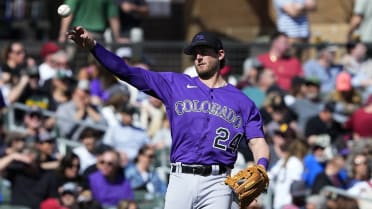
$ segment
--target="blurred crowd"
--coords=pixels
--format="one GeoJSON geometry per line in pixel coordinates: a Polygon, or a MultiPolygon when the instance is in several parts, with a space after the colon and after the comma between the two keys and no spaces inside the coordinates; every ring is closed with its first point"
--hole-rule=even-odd
{"type": "MultiPolygon", "coordinates": [[[[171,136],[164,106],[160,100],[145,94],[108,73],[88,54],[86,66],[74,69],[75,49],[66,43],[64,34],[71,26],[84,25],[97,40],[107,41],[103,32],[111,27],[111,41],[118,43],[131,43],[131,30],[140,26],[141,20],[149,12],[145,1],[80,1],[65,0],[73,10],[73,15],[62,20],[56,39],[45,41],[39,51],[40,61],[29,55],[20,39],[9,42],[1,49],[0,88],[0,149],[1,203],[33,209],[57,208],[62,209],[104,208],[127,209],[144,208],[144,203],[150,199],[163,200],[166,190],[171,136]],[[22,104],[25,108],[10,108],[15,104],[22,104]],[[9,197],[3,188],[8,188],[9,197]]],[[[230,84],[234,85],[252,99],[261,112],[264,122],[264,130],[272,152],[268,171],[271,181],[267,192],[252,204],[250,208],[281,209],[323,209],[372,208],[372,201],[363,198],[372,198],[371,162],[372,149],[372,61],[369,55],[368,34],[363,28],[372,10],[363,15],[357,0],[346,43],[341,46],[328,42],[320,42],[311,50],[293,47],[297,44],[308,44],[310,39],[308,13],[316,11],[316,0],[302,0],[292,4],[288,1],[273,1],[278,11],[278,29],[282,32],[272,33],[269,50],[257,56],[247,58],[242,65],[242,75],[235,75],[228,63],[221,73],[230,84]],[[325,190],[329,186],[339,190],[325,190]]],[[[151,63],[134,56],[134,49],[129,46],[115,48],[115,53],[129,64],[151,70],[151,63]]],[[[233,173],[247,166],[253,159],[246,144],[241,144],[237,163],[233,173]]],[[[22,17],[21,7],[26,1],[17,0],[2,2],[8,9],[9,19],[22,17]]],[[[192,65],[183,72],[195,77],[195,70],[192,65]]],[[[42,1],[31,1],[34,8],[39,8],[36,3],[42,1]]],[[[366,3],[363,8],[371,8],[372,3],[366,3]]]]}

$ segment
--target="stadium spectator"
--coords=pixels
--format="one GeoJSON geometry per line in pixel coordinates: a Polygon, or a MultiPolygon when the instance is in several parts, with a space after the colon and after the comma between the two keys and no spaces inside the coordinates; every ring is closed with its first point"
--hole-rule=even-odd
{"type": "Polygon", "coordinates": [[[40,51],[40,55],[43,60],[43,61],[39,66],[40,81],[40,85],[43,85],[45,81],[55,76],[57,69],[56,61],[53,58],[53,54],[59,51],[60,49],[59,45],[51,41],[43,44],[40,51]]]}
{"type": "Polygon", "coordinates": [[[91,189],[93,199],[101,203],[103,207],[113,206],[117,206],[120,201],[125,200],[134,200],[134,194],[129,182],[126,178],[123,172],[123,169],[121,165],[121,158],[119,153],[113,150],[106,150],[98,162],[99,166],[97,171],[92,173],[88,177],[90,191],[91,189]]]}
{"type": "Polygon", "coordinates": [[[137,127],[133,126],[133,116],[137,109],[131,105],[123,104],[120,110],[121,120],[121,124],[118,126],[112,126],[107,129],[103,138],[103,143],[110,146],[114,147],[121,155],[123,159],[127,159],[129,163],[133,161],[137,155],[139,150],[144,144],[149,144],[150,140],[145,130],[137,127]]]}
{"type": "Polygon", "coordinates": [[[315,59],[311,59],[305,62],[303,66],[306,79],[307,78],[320,80],[321,92],[323,94],[327,94],[331,92],[335,88],[335,84],[337,75],[341,72],[342,68],[341,66],[335,64],[335,60],[336,52],[339,48],[337,46],[326,43],[320,45],[317,49],[317,54],[315,59]]]}
{"type": "Polygon", "coordinates": [[[57,189],[64,185],[65,184],[70,182],[76,184],[77,186],[81,186],[83,182],[82,177],[79,173],[80,165],[80,161],[79,157],[75,154],[71,152],[67,152],[62,158],[60,161],[58,168],[56,170],[56,183],[57,189]]]}
{"type": "Polygon", "coordinates": [[[104,97],[108,97],[104,100],[103,106],[101,111],[103,116],[107,122],[109,126],[115,126],[120,125],[120,109],[123,104],[129,104],[129,103],[131,96],[129,91],[129,87],[125,84],[120,84],[118,83],[113,85],[108,89],[106,91],[106,96],[104,97]]]}
{"type": "Polygon", "coordinates": [[[94,125],[104,125],[105,123],[104,119],[101,114],[98,107],[91,104],[90,99],[90,94],[89,87],[87,82],[80,81],[78,85],[75,89],[72,98],[72,100],[59,106],[56,112],[56,124],[58,129],[61,136],[71,140],[77,141],[79,138],[79,136],[85,127],[85,126],[78,122],[85,122],[94,125]]]}
{"type": "Polygon", "coordinates": [[[271,46],[268,52],[260,55],[257,58],[262,65],[266,68],[272,69],[276,77],[278,86],[285,91],[289,91],[291,86],[291,81],[294,77],[303,75],[303,72],[300,60],[296,58],[289,55],[289,51],[290,47],[289,38],[287,34],[280,32],[274,34],[271,38],[271,46]]]}
{"type": "Polygon", "coordinates": [[[298,139],[293,139],[287,144],[288,148],[284,153],[284,157],[282,158],[272,167],[268,173],[270,178],[272,182],[271,186],[274,192],[273,205],[273,209],[282,209],[282,207],[288,204],[292,203],[292,199],[290,191],[291,186],[292,182],[296,181],[300,181],[304,171],[304,166],[302,161],[307,152],[307,147],[306,143],[302,140],[298,139]]]}
{"type": "Polygon", "coordinates": [[[135,190],[144,191],[150,194],[160,197],[164,197],[166,190],[166,182],[162,181],[157,172],[152,166],[154,161],[155,155],[155,149],[149,145],[145,145],[139,149],[138,154],[133,163],[128,164],[125,169],[125,175],[131,183],[131,187],[135,190]]]}
{"type": "Polygon", "coordinates": [[[1,157],[14,153],[20,153],[25,148],[26,144],[25,138],[26,136],[24,133],[16,131],[8,131],[2,140],[3,144],[1,149],[0,152],[0,157],[1,157]]]}
{"type": "Polygon", "coordinates": [[[372,26],[372,2],[368,0],[354,0],[353,14],[350,20],[350,24],[348,34],[347,33],[349,42],[350,41],[355,39],[355,36],[359,37],[359,39],[363,42],[367,43],[371,43],[372,41],[372,33],[370,29],[372,26]]]}
{"type": "Polygon", "coordinates": [[[342,189],[346,189],[347,185],[346,180],[344,176],[342,176],[341,172],[345,167],[345,161],[343,157],[341,156],[334,156],[329,160],[327,161],[323,172],[319,173],[315,178],[314,183],[311,188],[311,193],[314,194],[320,194],[321,190],[326,186],[333,186],[342,189]]]}
{"type": "Polygon", "coordinates": [[[269,94],[268,95],[261,109],[260,107],[260,112],[262,115],[264,122],[264,128],[266,129],[266,133],[270,135],[272,135],[274,131],[278,129],[282,123],[288,124],[288,126],[297,131],[297,115],[285,104],[283,96],[281,95],[277,92],[273,92],[269,94]]]}
{"type": "Polygon", "coordinates": [[[119,11],[117,6],[113,0],[107,1],[92,0],[88,2],[82,1],[84,2],[69,0],[65,0],[64,3],[70,6],[72,11],[72,15],[61,19],[61,24],[59,38],[59,42],[62,43],[66,41],[66,37],[65,35],[69,28],[72,27],[84,25],[87,31],[89,31],[90,36],[95,38],[97,40],[104,41],[104,37],[103,35],[108,26],[107,23],[109,23],[112,33],[114,41],[118,43],[126,43],[129,41],[120,37],[120,26],[119,11]]]}
{"type": "Polygon", "coordinates": [[[130,38],[132,28],[142,28],[141,26],[143,20],[148,16],[149,12],[149,7],[146,0],[115,0],[117,1],[120,8],[120,12],[121,34],[122,37],[130,38]]]}
{"type": "Polygon", "coordinates": [[[79,140],[82,144],[82,146],[75,147],[73,150],[73,154],[74,153],[79,157],[80,161],[80,173],[83,173],[89,166],[94,165],[97,161],[97,150],[99,147],[100,142],[101,132],[96,130],[92,128],[87,127],[82,131],[80,135],[79,140]]]}
{"type": "Polygon", "coordinates": [[[275,8],[277,17],[276,18],[278,32],[279,31],[287,34],[290,39],[290,43],[307,43],[310,37],[311,33],[310,28],[309,13],[315,11],[317,7],[317,3],[316,0],[275,0],[273,1],[275,8]]]}
{"type": "Polygon", "coordinates": [[[345,123],[344,125],[345,129],[346,129],[352,132],[352,139],[355,140],[368,139],[372,137],[372,130],[369,125],[372,121],[372,94],[368,99],[364,106],[361,107],[356,110],[348,119],[345,123]]]}
{"type": "MultiPolygon", "coordinates": [[[[9,101],[12,103],[21,103],[27,106],[32,107],[37,107],[41,109],[46,110],[52,111],[56,109],[55,105],[52,101],[52,97],[50,93],[39,85],[40,77],[39,73],[37,67],[27,70],[27,75],[22,76],[20,83],[9,92],[9,101]]],[[[24,115],[22,111],[17,110],[15,114],[16,119],[17,123],[24,115]]]]}
{"type": "Polygon", "coordinates": [[[348,183],[348,187],[349,189],[359,182],[368,181],[371,177],[372,173],[371,172],[372,170],[369,164],[369,160],[367,155],[363,153],[358,153],[351,156],[350,157],[351,161],[349,165],[350,165],[350,173],[348,183]]]}
{"type": "Polygon", "coordinates": [[[269,171],[279,160],[284,158],[288,149],[288,144],[290,144],[293,140],[297,138],[297,134],[296,134],[295,130],[294,130],[288,126],[288,124],[283,123],[276,129],[274,131],[271,137],[271,141],[269,144],[270,151],[271,155],[269,163],[269,171]]]}
{"type": "Polygon", "coordinates": [[[162,120],[165,114],[165,108],[161,100],[151,96],[146,100],[142,101],[140,104],[140,114],[139,112],[140,117],[141,127],[145,130],[146,130],[148,136],[151,138],[154,136],[155,132],[159,130],[160,129],[162,124],[162,120]]]}
{"type": "Polygon", "coordinates": [[[312,79],[306,79],[301,77],[297,77],[292,80],[292,95],[288,94],[284,98],[290,109],[294,111],[297,115],[298,132],[303,133],[308,119],[316,115],[320,112],[323,102],[320,96],[320,84],[318,80],[312,79]]]}
{"type": "Polygon", "coordinates": [[[40,203],[45,199],[49,197],[56,197],[57,195],[54,189],[55,187],[55,183],[51,177],[51,173],[41,168],[41,165],[37,157],[37,150],[31,147],[32,148],[25,148],[20,157],[19,155],[11,158],[13,160],[8,160],[5,165],[5,178],[11,182],[11,205],[24,206],[28,207],[32,209],[39,209],[40,203]]]}
{"type": "Polygon", "coordinates": [[[261,63],[255,58],[249,57],[245,59],[243,63],[243,71],[241,77],[240,77],[236,86],[238,89],[242,89],[245,87],[256,84],[258,71],[263,69],[263,67],[261,63]]]}
{"type": "Polygon", "coordinates": [[[24,46],[21,42],[8,42],[2,50],[1,65],[2,76],[2,80],[3,84],[16,85],[20,79],[21,73],[24,69],[24,65],[26,62],[26,52],[24,46]]]}
{"type": "Polygon", "coordinates": [[[283,206],[283,208],[281,209],[302,209],[305,207],[306,203],[306,197],[308,194],[308,189],[303,181],[299,180],[296,180],[292,182],[290,186],[290,193],[292,201],[290,204],[283,206]]]}
{"type": "Polygon", "coordinates": [[[304,134],[308,142],[311,144],[313,140],[314,136],[326,134],[327,135],[329,135],[332,143],[336,141],[339,137],[346,133],[343,129],[341,124],[335,121],[333,117],[333,113],[335,112],[335,105],[333,102],[329,102],[325,104],[324,103],[323,107],[319,113],[308,120],[305,127],[304,134]]]}
{"type": "Polygon", "coordinates": [[[365,43],[358,41],[351,41],[346,43],[346,52],[341,58],[341,63],[344,67],[345,70],[353,77],[360,71],[362,67],[366,60],[367,47],[366,47],[365,43]]]}
{"type": "Polygon", "coordinates": [[[38,152],[38,161],[41,163],[41,167],[46,170],[56,170],[59,165],[59,153],[54,149],[56,149],[55,144],[57,139],[54,135],[45,130],[40,130],[36,138],[36,142],[35,145],[38,152]]]}
{"type": "Polygon", "coordinates": [[[168,117],[165,115],[164,115],[162,120],[162,124],[161,128],[157,131],[155,132],[154,136],[151,141],[151,143],[157,151],[158,150],[169,150],[171,146],[171,139],[172,141],[170,126],[168,117]]]}
{"type": "Polygon", "coordinates": [[[330,139],[325,137],[318,136],[316,140],[315,139],[313,143],[308,143],[309,145],[309,150],[310,152],[305,156],[303,161],[304,163],[304,172],[302,178],[305,182],[308,188],[311,188],[317,175],[322,172],[323,172],[325,165],[326,160],[328,160],[328,157],[326,151],[324,150],[330,146],[330,139]]]}
{"type": "Polygon", "coordinates": [[[351,75],[347,72],[343,71],[338,74],[336,78],[336,88],[328,95],[323,99],[326,101],[330,101],[335,103],[335,112],[333,116],[336,121],[340,123],[344,123],[351,114],[358,108],[362,105],[362,97],[360,93],[352,86],[352,79],[351,75]]]}
{"type": "Polygon", "coordinates": [[[266,97],[269,92],[276,91],[281,92],[280,88],[276,86],[276,82],[275,75],[271,69],[270,69],[264,68],[266,69],[259,70],[257,73],[257,81],[255,81],[255,85],[251,85],[247,86],[242,89],[242,92],[254,101],[257,107],[261,107],[263,104],[266,97]]]}
{"type": "Polygon", "coordinates": [[[38,107],[30,107],[25,113],[24,119],[22,124],[26,135],[26,142],[29,143],[35,143],[37,140],[38,134],[43,131],[47,131],[44,125],[45,119],[42,114],[42,110],[38,107]]]}

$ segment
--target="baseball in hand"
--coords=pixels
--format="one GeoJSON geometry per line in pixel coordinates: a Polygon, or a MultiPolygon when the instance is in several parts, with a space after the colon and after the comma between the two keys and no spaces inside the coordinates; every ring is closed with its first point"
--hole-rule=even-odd
{"type": "Polygon", "coordinates": [[[63,4],[59,6],[57,11],[60,16],[62,17],[66,17],[70,15],[71,13],[71,9],[67,4],[63,4]]]}

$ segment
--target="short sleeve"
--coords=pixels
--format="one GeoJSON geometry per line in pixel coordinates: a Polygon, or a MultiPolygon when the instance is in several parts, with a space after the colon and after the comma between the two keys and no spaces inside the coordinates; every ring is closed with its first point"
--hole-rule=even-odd
{"type": "Polygon", "coordinates": [[[364,15],[365,11],[365,10],[367,7],[368,2],[366,2],[370,0],[356,0],[354,6],[353,13],[359,15],[364,15]]]}

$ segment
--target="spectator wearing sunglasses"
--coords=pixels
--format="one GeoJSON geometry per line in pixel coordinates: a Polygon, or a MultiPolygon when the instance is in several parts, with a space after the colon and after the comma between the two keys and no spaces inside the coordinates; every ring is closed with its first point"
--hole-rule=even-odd
{"type": "Polygon", "coordinates": [[[88,176],[88,180],[89,188],[92,194],[92,198],[96,200],[105,207],[110,207],[118,205],[120,201],[125,200],[134,200],[134,194],[129,181],[125,177],[123,170],[119,153],[113,150],[106,150],[99,159],[97,166],[98,170],[92,173],[88,176]]]}
{"type": "Polygon", "coordinates": [[[125,170],[125,174],[126,178],[130,181],[131,185],[134,190],[139,190],[148,192],[157,195],[161,195],[159,196],[165,195],[166,189],[166,183],[161,179],[156,171],[153,166],[154,161],[153,160],[155,156],[155,152],[154,148],[148,145],[143,145],[140,149],[138,154],[133,163],[128,165],[125,170]]]}
{"type": "Polygon", "coordinates": [[[60,161],[59,165],[56,171],[57,182],[57,186],[58,188],[68,182],[73,183],[79,186],[82,184],[82,178],[79,174],[80,165],[80,161],[79,156],[72,152],[67,152],[60,161]]]}

